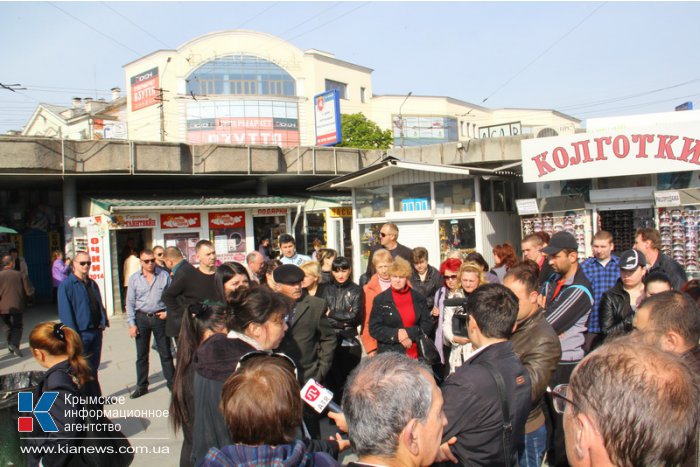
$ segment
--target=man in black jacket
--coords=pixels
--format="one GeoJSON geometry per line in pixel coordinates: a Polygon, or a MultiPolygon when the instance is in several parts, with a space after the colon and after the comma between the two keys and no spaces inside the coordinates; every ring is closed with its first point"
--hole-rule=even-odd
{"type": "Polygon", "coordinates": [[[422,247],[417,247],[412,250],[411,259],[411,263],[413,267],[413,272],[410,278],[411,286],[426,297],[429,310],[435,319],[439,313],[434,303],[434,298],[438,290],[443,284],[443,278],[439,271],[434,267],[428,264],[428,252],[426,248],[422,247]]]}
{"type": "Polygon", "coordinates": [[[167,309],[166,321],[166,336],[178,338],[183,313],[190,304],[200,301],[209,300],[215,301],[219,299],[214,278],[216,255],[213,244],[208,240],[200,240],[196,246],[196,252],[200,267],[195,268],[182,258],[181,252],[177,248],[169,247],[165,250],[166,264],[172,270],[173,278],[170,286],[163,291],[162,300],[167,309]]]}
{"type": "Polygon", "coordinates": [[[518,300],[510,290],[499,284],[488,284],[480,287],[467,298],[466,306],[468,335],[477,351],[456,372],[448,377],[442,387],[444,410],[448,423],[443,436],[444,442],[456,435],[457,441],[450,449],[462,465],[516,465],[518,446],[522,441],[526,421],[530,410],[531,388],[529,375],[513,351],[513,346],[509,341],[515,325],[518,312],[518,300]],[[509,437],[505,436],[504,417],[513,428],[509,437]],[[504,416],[502,397],[509,402],[509,413],[504,416]],[[499,388],[496,377],[503,381],[503,388],[499,388]]]}
{"type": "Polygon", "coordinates": [[[661,240],[659,231],[651,228],[638,229],[635,235],[635,241],[634,248],[638,250],[644,254],[646,258],[648,273],[659,271],[665,273],[671,280],[672,285],[675,290],[680,290],[683,285],[687,280],[687,275],[683,268],[673,259],[665,255],[660,251],[661,245],[661,240]]]}
{"type": "MultiPolygon", "coordinates": [[[[336,345],[336,336],[328,321],[326,314],[327,306],[325,300],[303,293],[301,283],[305,275],[302,269],[292,264],[284,264],[274,270],[273,275],[277,292],[292,300],[294,304],[287,321],[288,329],[278,349],[289,356],[296,362],[299,380],[302,387],[310,377],[323,384],[333,362],[333,358],[336,345]]],[[[304,414],[304,421],[311,437],[316,439],[320,438],[320,427],[318,415],[314,410],[305,405],[304,414]]]]}

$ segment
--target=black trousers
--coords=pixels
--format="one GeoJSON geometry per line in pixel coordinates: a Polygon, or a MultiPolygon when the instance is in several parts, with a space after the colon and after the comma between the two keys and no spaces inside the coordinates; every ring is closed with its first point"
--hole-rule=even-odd
{"type": "Polygon", "coordinates": [[[358,341],[356,346],[342,346],[343,339],[339,335],[335,351],[333,363],[326,379],[326,385],[333,393],[333,401],[340,405],[346,381],[351,371],[360,363],[362,352],[362,348],[358,341]]]}
{"type": "Polygon", "coordinates": [[[8,345],[11,344],[18,348],[19,348],[23,331],[23,313],[15,313],[13,314],[4,314],[0,315],[8,329],[6,331],[6,337],[8,345]]]}
{"type": "Polygon", "coordinates": [[[137,376],[137,388],[147,388],[149,384],[148,378],[149,370],[149,356],[150,350],[151,334],[154,336],[160,358],[163,373],[168,388],[172,389],[174,369],[170,340],[166,335],[165,330],[165,320],[162,320],[155,316],[148,317],[145,313],[136,311],[136,323],[139,333],[135,339],[137,352],[136,368],[137,376]]]}
{"type": "MultiPolygon", "coordinates": [[[[550,466],[564,467],[569,465],[566,453],[563,423],[563,415],[556,412],[553,407],[552,403],[551,396],[545,397],[546,403],[544,409],[548,435],[548,443],[549,449],[547,453],[547,461],[550,466]]],[[[572,373],[575,367],[579,362],[560,361],[557,367],[552,380],[552,387],[562,384],[568,384],[572,373]]]]}

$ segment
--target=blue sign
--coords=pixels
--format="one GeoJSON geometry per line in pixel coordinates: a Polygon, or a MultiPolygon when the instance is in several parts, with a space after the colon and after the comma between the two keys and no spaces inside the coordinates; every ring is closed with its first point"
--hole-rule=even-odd
{"type": "Polygon", "coordinates": [[[337,90],[331,90],[314,96],[314,106],[315,128],[316,140],[315,145],[320,146],[330,146],[338,144],[342,141],[340,107],[339,94],[337,90]]]}
{"type": "Polygon", "coordinates": [[[689,101],[675,107],[675,111],[682,111],[689,110],[693,110],[693,103],[689,101]]]}

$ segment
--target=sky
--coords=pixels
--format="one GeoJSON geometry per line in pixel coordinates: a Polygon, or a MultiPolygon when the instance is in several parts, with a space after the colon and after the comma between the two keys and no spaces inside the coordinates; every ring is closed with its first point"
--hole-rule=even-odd
{"type": "Polygon", "coordinates": [[[312,48],[331,52],[339,59],[373,69],[373,94],[402,94],[447,96],[491,108],[551,108],[584,120],[595,117],[670,111],[687,100],[700,107],[700,36],[698,32],[699,2],[290,2],[0,2],[0,83],[27,88],[13,92],[0,87],[0,133],[23,128],[39,102],[70,106],[72,97],[110,97],[110,87],[126,88],[123,65],[159,49],[174,49],[197,36],[221,30],[248,29],[276,35],[303,50],[312,48]]]}

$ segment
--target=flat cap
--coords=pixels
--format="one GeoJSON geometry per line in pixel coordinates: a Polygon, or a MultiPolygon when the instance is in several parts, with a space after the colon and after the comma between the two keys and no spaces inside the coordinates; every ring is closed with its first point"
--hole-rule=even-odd
{"type": "Polygon", "coordinates": [[[303,270],[299,267],[295,265],[291,264],[285,264],[276,268],[273,272],[273,278],[276,283],[285,284],[295,284],[303,281],[305,274],[303,270]]]}

